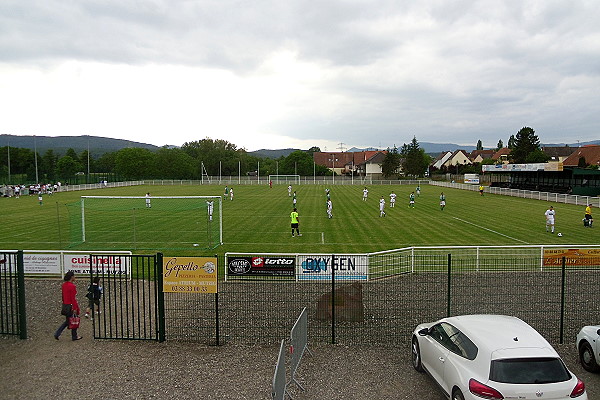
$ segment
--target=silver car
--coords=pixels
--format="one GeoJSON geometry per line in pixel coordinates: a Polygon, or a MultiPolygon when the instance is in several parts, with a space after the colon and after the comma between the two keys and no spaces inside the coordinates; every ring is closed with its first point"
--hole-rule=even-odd
{"type": "Polygon", "coordinates": [[[579,358],[580,361],[584,369],[590,372],[596,372],[600,371],[600,366],[598,363],[600,360],[600,325],[590,325],[582,328],[578,334],[576,342],[579,358]]]}
{"type": "Polygon", "coordinates": [[[413,333],[411,342],[413,366],[419,372],[425,371],[430,375],[447,397],[453,400],[480,399],[537,399],[548,400],[577,398],[581,400],[588,399],[584,383],[568,370],[558,354],[548,342],[532,327],[516,317],[500,315],[466,315],[446,318],[432,323],[418,325],[413,333]]]}

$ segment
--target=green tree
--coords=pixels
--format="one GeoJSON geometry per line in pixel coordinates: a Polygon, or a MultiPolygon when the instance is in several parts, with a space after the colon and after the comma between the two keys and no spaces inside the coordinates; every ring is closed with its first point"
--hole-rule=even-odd
{"type": "Polygon", "coordinates": [[[41,175],[46,177],[47,179],[51,181],[55,180],[56,176],[56,170],[58,158],[54,153],[52,149],[48,149],[41,158],[40,167],[40,171],[41,175]]]}
{"type": "Polygon", "coordinates": [[[164,179],[196,179],[200,177],[197,174],[196,162],[192,157],[182,150],[178,148],[170,148],[162,147],[156,154],[157,177],[164,179]]]}
{"type": "Polygon", "coordinates": [[[499,140],[497,145],[496,150],[497,151],[504,147],[503,141],[501,140],[499,140]]]}
{"type": "Polygon", "coordinates": [[[121,178],[128,180],[134,180],[155,177],[156,173],[156,154],[148,149],[140,148],[124,148],[116,152],[115,165],[115,171],[119,174],[121,178]]]}
{"type": "Polygon", "coordinates": [[[94,172],[94,160],[87,150],[83,150],[79,156],[80,163],[82,164],[82,171],[86,173],[86,175],[88,171],[93,172],[94,172]],[[88,164],[88,160],[89,162],[89,167],[88,164]]]}
{"type": "Polygon", "coordinates": [[[71,157],[74,161],[79,162],[81,161],[77,155],[74,149],[73,148],[69,148],[66,153],[65,155],[71,157]]]}
{"type": "Polygon", "coordinates": [[[547,162],[550,158],[547,154],[540,149],[538,148],[528,154],[525,160],[526,163],[543,163],[547,162]]]}
{"type": "MultiPolygon", "coordinates": [[[[318,175],[326,175],[329,171],[327,167],[318,165],[314,166],[313,156],[307,152],[298,150],[291,153],[279,162],[279,174],[297,174],[303,176],[310,176],[314,173],[318,175]]],[[[335,166],[339,168],[343,167],[341,162],[335,166]]]]}
{"type": "Polygon", "coordinates": [[[248,156],[244,149],[238,149],[236,145],[224,140],[219,139],[215,140],[208,138],[197,141],[187,142],[182,145],[183,151],[196,160],[199,177],[202,173],[201,166],[203,165],[209,175],[217,176],[220,172],[222,175],[237,175],[239,165],[242,165],[242,171],[248,168],[252,168],[252,170],[256,170],[257,163],[252,167],[252,160],[248,156]]]}
{"type": "Polygon", "coordinates": [[[110,173],[115,172],[116,158],[116,152],[108,152],[101,155],[94,163],[95,167],[95,172],[110,173]]]}
{"type": "Polygon", "coordinates": [[[66,155],[58,159],[56,166],[56,174],[59,178],[67,180],[73,178],[77,172],[81,171],[82,167],[81,163],[70,156],[66,155]]]}
{"type": "Polygon", "coordinates": [[[477,141],[476,150],[483,150],[483,148],[482,141],[480,140],[477,141]]]}
{"type": "Polygon", "coordinates": [[[540,149],[540,143],[538,138],[533,129],[529,127],[524,127],[518,131],[515,137],[514,146],[511,152],[511,158],[514,163],[523,163],[527,162],[527,158],[529,154],[535,151],[540,149]]]}
{"type": "Polygon", "coordinates": [[[391,151],[388,147],[388,151],[385,157],[381,166],[382,170],[382,174],[384,178],[388,178],[397,175],[400,168],[401,162],[401,156],[398,151],[397,147],[395,145],[391,151]]]}
{"type": "Polygon", "coordinates": [[[431,159],[419,145],[414,135],[413,139],[409,145],[404,144],[401,151],[401,156],[403,160],[401,164],[402,166],[402,170],[405,175],[419,176],[423,176],[427,168],[430,163],[431,159]]]}
{"type": "Polygon", "coordinates": [[[511,135],[509,138],[507,147],[512,150],[513,149],[515,148],[516,144],[516,140],[514,135],[511,135]]]}

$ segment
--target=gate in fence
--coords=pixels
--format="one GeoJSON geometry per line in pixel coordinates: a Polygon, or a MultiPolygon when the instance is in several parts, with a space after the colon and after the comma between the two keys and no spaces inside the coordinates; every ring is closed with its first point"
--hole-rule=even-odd
{"type": "Polygon", "coordinates": [[[22,339],[27,339],[27,331],[25,307],[25,288],[24,275],[23,252],[19,251],[9,252],[10,251],[0,252],[0,335],[13,335],[18,336],[22,339]]]}
{"type": "Polygon", "coordinates": [[[103,294],[98,303],[90,302],[92,310],[94,339],[148,340],[164,341],[164,308],[161,303],[163,299],[161,283],[161,270],[162,258],[161,254],[153,255],[128,255],[118,254],[110,256],[91,254],[90,259],[90,283],[94,277],[99,277],[103,294]],[[103,264],[110,264],[103,268],[91,268],[103,264]]]}

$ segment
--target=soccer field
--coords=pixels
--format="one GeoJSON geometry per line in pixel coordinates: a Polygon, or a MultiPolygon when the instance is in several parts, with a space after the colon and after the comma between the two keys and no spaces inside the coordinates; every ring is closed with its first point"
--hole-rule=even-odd
{"type": "MultiPolygon", "coordinates": [[[[409,195],[416,187],[405,185],[368,185],[369,195],[367,202],[362,200],[363,186],[355,185],[295,185],[302,237],[291,238],[290,216],[293,198],[288,196],[287,185],[268,186],[240,185],[234,186],[235,200],[223,199],[223,245],[211,250],[201,250],[193,247],[189,238],[182,239],[186,219],[177,218],[156,210],[155,238],[165,238],[156,241],[142,252],[163,251],[167,254],[190,255],[201,253],[207,255],[228,252],[253,252],[318,253],[371,252],[411,246],[566,244],[598,244],[600,236],[596,228],[584,228],[582,222],[584,207],[489,194],[481,196],[477,192],[423,185],[413,208],[409,208],[409,195]],[[546,232],[544,212],[552,204],[556,210],[556,232],[562,232],[562,238],[546,232]],[[330,188],[333,205],[333,219],[327,219],[325,188],[330,188]],[[379,217],[379,200],[383,194],[386,204],[386,217],[379,217]],[[441,211],[439,205],[439,195],[442,190],[446,195],[446,209],[441,211]],[[396,208],[389,208],[392,190],[397,194],[396,208]]],[[[0,249],[64,249],[70,242],[68,211],[65,204],[79,201],[80,196],[142,196],[149,191],[154,196],[196,196],[223,195],[224,186],[205,185],[201,186],[139,186],[59,193],[44,197],[44,204],[40,206],[35,196],[0,199],[0,249]]],[[[102,243],[87,243],[82,250],[134,250],[147,248],[143,243],[134,243],[128,235],[122,236],[123,228],[114,227],[112,243],[110,232],[104,232],[102,243]]],[[[144,218],[152,220],[152,210],[144,210],[144,218]]]]}

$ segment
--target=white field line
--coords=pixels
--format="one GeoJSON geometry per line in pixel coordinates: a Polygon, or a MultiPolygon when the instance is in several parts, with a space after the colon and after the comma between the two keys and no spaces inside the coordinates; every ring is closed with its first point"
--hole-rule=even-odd
{"type": "Polygon", "coordinates": [[[321,232],[321,243],[324,244],[325,244],[324,237],[324,232],[321,232]]]}
{"type": "Polygon", "coordinates": [[[457,217],[453,217],[453,218],[465,223],[472,225],[481,229],[487,230],[488,231],[499,235],[525,244],[529,244],[530,243],[524,241],[504,234],[493,230],[473,223],[462,219],[457,217]]]}

